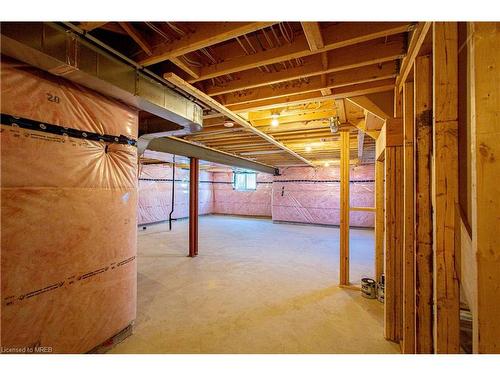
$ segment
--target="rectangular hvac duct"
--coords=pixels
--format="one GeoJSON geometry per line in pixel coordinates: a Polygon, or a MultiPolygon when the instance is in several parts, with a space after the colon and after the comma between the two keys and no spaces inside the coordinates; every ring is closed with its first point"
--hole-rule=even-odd
{"type": "MultiPolygon", "coordinates": [[[[183,128],[185,134],[201,130],[202,126],[202,109],[199,105],[177,93],[172,89],[148,76],[134,66],[123,61],[97,46],[85,40],[77,34],[54,23],[30,22],[2,22],[1,27],[1,53],[77,83],[103,94],[177,124],[183,128]]],[[[176,136],[183,132],[176,131],[176,136]]]]}

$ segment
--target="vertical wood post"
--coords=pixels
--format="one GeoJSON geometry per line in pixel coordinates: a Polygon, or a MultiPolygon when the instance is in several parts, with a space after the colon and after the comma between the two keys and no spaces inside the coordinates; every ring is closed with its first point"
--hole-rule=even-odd
{"type": "Polygon", "coordinates": [[[350,131],[342,131],[340,134],[341,141],[340,178],[340,241],[340,285],[349,285],[349,211],[350,207],[349,196],[349,187],[350,177],[349,170],[350,148],[350,131]]]}
{"type": "Polygon", "coordinates": [[[459,353],[460,335],[459,309],[460,303],[459,287],[455,263],[455,209],[458,199],[458,27],[456,22],[433,22],[433,119],[433,176],[432,180],[433,210],[434,296],[434,353],[459,353]]]}
{"type": "Polygon", "coordinates": [[[500,353],[500,241],[499,229],[500,225],[500,185],[498,181],[500,174],[500,119],[498,112],[500,105],[499,79],[500,75],[500,30],[498,22],[471,22],[469,26],[469,59],[471,108],[470,115],[471,120],[472,192],[472,246],[477,264],[477,294],[474,299],[473,316],[473,353],[500,353]]]}
{"type": "Polygon", "coordinates": [[[415,266],[414,247],[414,229],[415,225],[414,216],[414,152],[414,113],[413,82],[406,82],[403,87],[403,136],[404,158],[404,224],[403,229],[404,233],[403,238],[403,323],[402,352],[405,354],[411,354],[415,352],[415,315],[414,311],[415,307],[415,285],[414,280],[415,274],[414,270],[415,266]]]}
{"type": "Polygon", "coordinates": [[[375,205],[376,209],[375,218],[375,272],[376,280],[380,281],[381,276],[384,272],[384,199],[384,188],[385,184],[384,179],[384,160],[377,160],[375,163],[375,205]]]}
{"type": "Polygon", "coordinates": [[[415,353],[433,353],[433,274],[432,227],[431,184],[431,157],[432,135],[432,60],[430,55],[426,56],[418,56],[415,61],[414,72],[414,98],[415,120],[415,140],[414,144],[415,172],[415,255],[416,259],[415,268],[415,317],[416,321],[415,330],[415,353]]]}
{"type": "Polygon", "coordinates": [[[402,260],[403,246],[403,167],[402,124],[401,119],[388,119],[386,125],[385,172],[385,278],[384,331],[386,339],[398,342],[402,339],[403,289],[403,264],[402,260]]]}
{"type": "Polygon", "coordinates": [[[198,202],[199,168],[199,159],[192,157],[190,159],[190,182],[189,205],[189,256],[194,257],[198,255],[198,202]]]}

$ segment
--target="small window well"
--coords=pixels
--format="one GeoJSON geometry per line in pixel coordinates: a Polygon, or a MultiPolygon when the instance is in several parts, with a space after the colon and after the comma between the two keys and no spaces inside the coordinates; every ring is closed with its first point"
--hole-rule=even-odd
{"type": "Polygon", "coordinates": [[[233,172],[233,188],[236,190],[241,191],[256,190],[256,173],[250,172],[233,172]]]}

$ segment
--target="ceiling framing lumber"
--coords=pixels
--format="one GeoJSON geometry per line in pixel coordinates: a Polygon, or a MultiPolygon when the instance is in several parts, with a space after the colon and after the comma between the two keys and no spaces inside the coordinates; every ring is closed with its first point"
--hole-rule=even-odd
{"type": "Polygon", "coordinates": [[[208,81],[204,82],[206,85],[206,93],[212,96],[224,94],[231,92],[244,90],[248,89],[312,76],[326,74],[376,64],[378,64],[399,59],[405,56],[403,40],[398,40],[390,42],[364,43],[358,45],[346,47],[328,52],[311,56],[304,60],[304,64],[298,67],[291,68],[277,72],[256,74],[256,71],[250,70],[238,72],[238,78],[223,85],[218,86],[210,85],[208,81]],[[325,69],[325,59],[322,55],[326,55],[327,64],[325,69]]]}
{"type": "Polygon", "coordinates": [[[304,93],[316,91],[320,91],[324,89],[332,89],[340,87],[386,79],[396,77],[397,74],[395,61],[379,65],[374,65],[367,67],[352,69],[330,74],[326,76],[326,82],[323,81],[321,76],[317,76],[311,77],[305,82],[296,83],[292,82],[282,88],[263,87],[252,89],[246,91],[227,94],[222,102],[225,105],[230,105],[244,103],[248,103],[265,99],[277,98],[304,93]]]}
{"type": "Polygon", "coordinates": [[[139,64],[146,66],[154,64],[198,50],[257,30],[273,25],[276,22],[202,22],[194,32],[188,33],[183,37],[171,43],[166,44],[162,44],[154,48],[152,56],[139,59],[139,64]]]}
{"type": "Polygon", "coordinates": [[[344,23],[331,25],[323,30],[324,40],[324,47],[315,51],[311,51],[305,35],[298,36],[292,43],[287,44],[274,48],[228,60],[220,63],[200,68],[200,77],[189,81],[190,83],[240,71],[259,67],[260,66],[272,64],[292,59],[305,57],[320,52],[324,52],[375,39],[405,32],[411,28],[411,24],[403,22],[380,22],[365,24],[353,22],[344,23]]]}
{"type": "Polygon", "coordinates": [[[83,30],[88,32],[101,27],[107,24],[109,22],[80,22],[77,26],[83,30]]]}
{"type": "Polygon", "coordinates": [[[396,81],[396,89],[401,93],[403,85],[407,78],[414,64],[414,62],[419,53],[420,49],[423,44],[432,25],[432,22],[420,22],[415,29],[409,46],[407,56],[403,59],[401,68],[400,73],[396,81]]]}
{"type": "Polygon", "coordinates": [[[308,43],[310,51],[316,51],[324,48],[324,43],[320,28],[318,22],[301,22],[302,27],[308,43]]]}
{"type": "Polygon", "coordinates": [[[260,100],[251,103],[228,105],[227,106],[232,112],[245,112],[266,109],[278,108],[280,107],[300,104],[309,103],[312,101],[317,101],[317,102],[334,99],[341,99],[349,97],[394,90],[394,84],[395,80],[391,78],[383,80],[341,87],[333,89],[332,95],[328,96],[323,96],[320,91],[317,91],[277,98],[260,100]]]}
{"type": "Polygon", "coordinates": [[[152,51],[151,47],[149,43],[145,38],[131,23],[127,22],[119,22],[119,24],[125,31],[141,48],[146,54],[150,56],[152,55],[152,51]]]}
{"type": "Polygon", "coordinates": [[[363,95],[364,96],[350,97],[345,99],[350,102],[360,107],[376,116],[382,120],[385,121],[393,116],[386,110],[381,108],[375,103],[367,96],[363,95]]]}
{"type": "Polygon", "coordinates": [[[164,73],[164,78],[190,95],[195,97],[226,116],[233,121],[246,128],[270,143],[286,151],[308,165],[313,166],[313,163],[303,157],[297,153],[276,140],[271,136],[263,132],[256,128],[247,121],[218,102],[209,96],[188,83],[181,78],[172,73],[164,73]]]}

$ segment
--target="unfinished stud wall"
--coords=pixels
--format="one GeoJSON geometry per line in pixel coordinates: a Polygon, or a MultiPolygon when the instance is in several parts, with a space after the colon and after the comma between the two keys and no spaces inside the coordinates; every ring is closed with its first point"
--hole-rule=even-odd
{"type": "MultiPolygon", "coordinates": [[[[172,188],[172,169],[171,164],[160,164],[142,165],[140,169],[139,186],[138,225],[165,221],[169,219],[169,214],[171,210],[172,188]]],[[[175,171],[175,196],[174,210],[172,214],[173,219],[185,218],[189,216],[189,169],[177,167],[175,171]]],[[[213,173],[201,170],[200,172],[199,195],[199,213],[200,215],[213,213],[213,189],[212,185],[213,173]]]]}
{"type": "MultiPolygon", "coordinates": [[[[1,296],[1,346],[5,349],[47,347],[54,353],[80,353],[88,351],[119,332],[136,318],[136,215],[137,203],[136,148],[130,145],[93,141],[8,125],[2,121],[1,144],[1,296]]],[[[137,139],[137,111],[60,78],[2,57],[1,72],[1,113],[42,122],[41,131],[50,124],[96,133],[137,139]]]]}
{"type": "MultiPolygon", "coordinates": [[[[273,220],[317,224],[340,225],[340,168],[336,166],[319,168],[303,167],[289,167],[281,170],[281,175],[274,178],[273,191],[273,220]]],[[[374,207],[374,165],[363,165],[361,166],[351,166],[350,175],[350,207],[374,207]]],[[[374,227],[374,212],[350,212],[350,225],[361,227],[374,227]]]]}
{"type": "Polygon", "coordinates": [[[264,216],[271,217],[272,213],[271,208],[271,201],[273,185],[273,176],[268,174],[262,173],[257,173],[257,189],[254,191],[237,191],[233,189],[233,172],[214,172],[214,181],[213,185],[214,193],[214,208],[213,212],[217,214],[245,215],[252,216],[264,216]]]}

